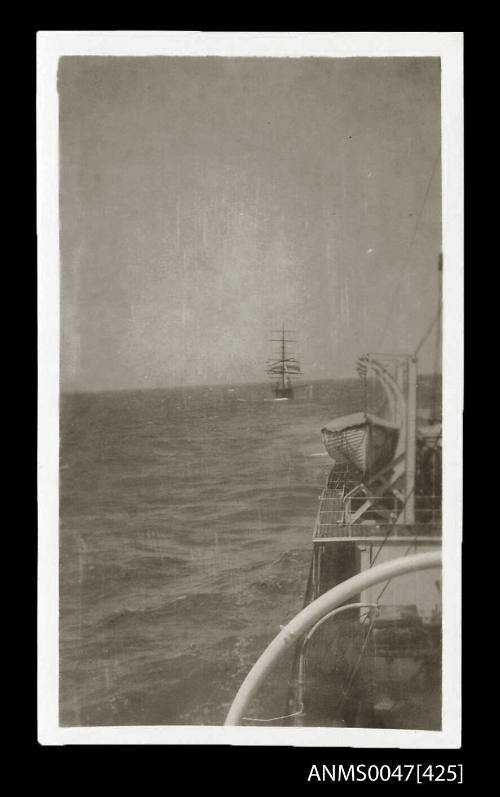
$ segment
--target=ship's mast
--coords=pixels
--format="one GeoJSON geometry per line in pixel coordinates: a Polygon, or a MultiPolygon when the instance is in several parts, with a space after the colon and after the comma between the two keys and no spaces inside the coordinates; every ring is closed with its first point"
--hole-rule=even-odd
{"type": "Polygon", "coordinates": [[[281,330],[273,330],[274,333],[279,334],[280,338],[272,338],[271,342],[278,343],[279,347],[277,359],[273,361],[268,361],[267,373],[278,378],[276,389],[283,393],[291,390],[290,375],[301,375],[300,366],[296,358],[290,357],[285,344],[296,342],[286,337],[287,332],[292,334],[293,330],[286,330],[283,322],[281,330]]]}

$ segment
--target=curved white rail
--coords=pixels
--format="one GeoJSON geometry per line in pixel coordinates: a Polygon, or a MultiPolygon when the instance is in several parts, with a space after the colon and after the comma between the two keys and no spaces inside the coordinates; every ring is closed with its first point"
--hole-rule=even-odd
{"type": "Polygon", "coordinates": [[[269,672],[275,665],[283,653],[314,625],[318,620],[353,596],[378,583],[410,572],[440,567],[442,563],[441,552],[435,551],[398,558],[382,563],[360,573],[334,587],[309,604],[287,624],[268,646],[245,678],[232,704],[225,721],[225,725],[238,725],[245,714],[249,704],[269,672]]]}

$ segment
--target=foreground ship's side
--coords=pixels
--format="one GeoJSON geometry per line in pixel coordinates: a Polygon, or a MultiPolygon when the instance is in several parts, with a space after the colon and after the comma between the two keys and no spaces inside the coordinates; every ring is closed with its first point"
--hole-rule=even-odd
{"type": "MultiPolygon", "coordinates": [[[[313,538],[313,553],[304,609],[285,629],[280,643],[269,647],[261,659],[281,655],[283,646],[295,646],[288,700],[278,724],[318,726],[377,727],[438,730],[441,726],[441,425],[431,412],[416,412],[417,361],[413,356],[369,355],[360,359],[359,370],[365,385],[366,411],[334,420],[322,429],[324,444],[334,462],[320,500],[313,538]],[[355,592],[345,590],[354,583],[355,592]]],[[[247,695],[262,668],[259,661],[241,689],[247,695]]],[[[234,706],[228,718],[231,725],[239,715],[234,706]]]]}

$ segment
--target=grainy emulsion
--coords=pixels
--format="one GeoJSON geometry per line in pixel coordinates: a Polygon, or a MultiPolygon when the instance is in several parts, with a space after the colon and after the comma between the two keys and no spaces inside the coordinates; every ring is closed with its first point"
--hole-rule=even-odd
{"type": "Polygon", "coordinates": [[[246,51],[223,54],[78,54],[64,51],[57,64],[59,253],[45,267],[59,287],[60,503],[60,721],[62,726],[231,725],[439,729],[441,725],[441,399],[442,272],[456,268],[441,244],[441,61],[439,54],[387,56],[375,46],[374,56],[347,56],[342,33],[339,52],[274,57],[246,51]],[[329,615],[318,629],[315,601],[358,574],[387,574],[386,563],[407,556],[404,574],[362,589],[350,614],[329,615]],[[314,626],[301,628],[300,640],[286,629],[284,654],[263,685],[251,673],[249,693],[239,687],[267,645],[303,608],[314,626]]]}

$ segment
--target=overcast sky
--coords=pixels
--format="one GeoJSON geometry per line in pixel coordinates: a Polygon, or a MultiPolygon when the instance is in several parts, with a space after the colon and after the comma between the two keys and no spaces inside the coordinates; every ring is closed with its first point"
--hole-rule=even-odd
{"type": "MultiPolygon", "coordinates": [[[[265,380],[265,361],[272,353],[271,330],[284,323],[296,331],[296,350],[306,379],[353,376],[356,356],[367,351],[414,351],[436,311],[438,291],[437,263],[441,245],[440,67],[438,58],[327,59],[66,57],[60,60],[61,350],[62,389],[100,390],[265,380]]],[[[421,371],[433,370],[435,347],[431,337],[421,353],[421,371]]]]}

